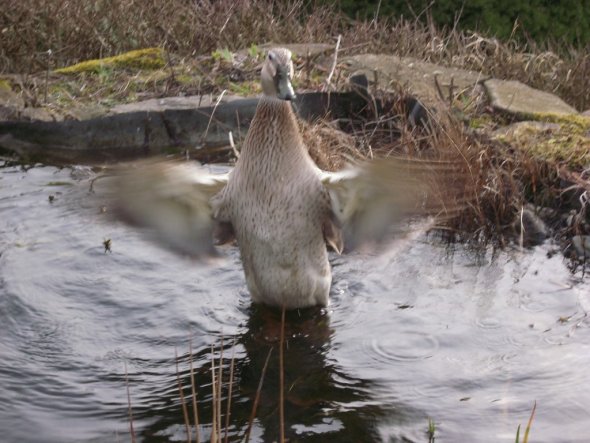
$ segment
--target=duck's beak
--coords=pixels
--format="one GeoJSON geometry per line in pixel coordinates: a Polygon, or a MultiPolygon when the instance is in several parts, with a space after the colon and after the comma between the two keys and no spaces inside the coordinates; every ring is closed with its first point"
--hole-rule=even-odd
{"type": "Polygon", "coordinates": [[[287,75],[280,75],[278,83],[278,98],[289,101],[294,100],[296,97],[293,87],[289,78],[287,75]]]}

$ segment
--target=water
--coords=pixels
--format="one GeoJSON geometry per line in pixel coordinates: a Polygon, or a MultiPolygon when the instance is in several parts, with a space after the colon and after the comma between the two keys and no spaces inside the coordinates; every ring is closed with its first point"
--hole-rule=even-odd
{"type": "MultiPolygon", "coordinates": [[[[202,439],[211,431],[211,361],[222,356],[226,380],[233,348],[235,375],[230,424],[230,442],[246,432],[253,400],[268,352],[272,349],[250,441],[277,440],[279,384],[278,357],[279,318],[275,312],[250,305],[236,250],[225,249],[226,261],[219,266],[206,266],[179,257],[151,245],[132,229],[106,221],[96,197],[88,194],[88,171],[37,167],[27,171],[5,165],[0,171],[0,427],[2,442],[97,442],[130,441],[126,386],[129,386],[136,434],[143,441],[186,441],[176,370],[176,351],[185,395],[191,401],[189,363],[191,354],[197,379],[202,439]],[[112,240],[112,252],[105,252],[103,240],[112,240]]],[[[421,238],[379,258],[360,254],[333,258],[334,282],[331,307],[324,311],[315,309],[292,313],[287,323],[285,429],[291,441],[318,442],[427,441],[428,418],[435,420],[437,442],[478,441],[514,441],[517,425],[526,425],[534,400],[538,404],[530,439],[536,442],[586,442],[590,413],[590,323],[585,313],[590,309],[590,284],[569,273],[561,255],[546,256],[553,246],[476,257],[458,248],[453,254],[433,241],[421,238]]]]}

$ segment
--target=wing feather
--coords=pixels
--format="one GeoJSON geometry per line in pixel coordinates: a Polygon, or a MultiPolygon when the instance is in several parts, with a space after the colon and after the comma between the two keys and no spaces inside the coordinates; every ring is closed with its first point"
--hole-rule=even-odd
{"type": "Polygon", "coordinates": [[[216,226],[210,201],[212,197],[219,193],[227,182],[229,173],[215,174],[197,163],[149,160],[117,167],[110,185],[113,212],[116,217],[128,223],[145,229],[151,239],[179,253],[196,258],[215,254],[213,236],[216,226]]]}
{"type": "Polygon", "coordinates": [[[428,216],[447,217],[455,213],[460,205],[458,196],[464,191],[464,175],[449,162],[444,162],[397,158],[387,158],[363,162],[338,172],[330,172],[320,171],[320,177],[329,194],[333,211],[343,228],[345,248],[350,250],[367,243],[379,243],[394,232],[406,228],[404,222],[418,216],[428,216]]]}

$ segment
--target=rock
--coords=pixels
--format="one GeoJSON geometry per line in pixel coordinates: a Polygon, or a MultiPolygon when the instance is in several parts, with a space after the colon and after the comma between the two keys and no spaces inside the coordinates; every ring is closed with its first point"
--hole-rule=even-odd
{"type": "Polygon", "coordinates": [[[572,237],[572,243],[577,253],[578,257],[585,258],[590,258],[590,235],[577,235],[572,237]]]}
{"type": "Polygon", "coordinates": [[[62,120],[64,117],[57,116],[47,109],[39,107],[37,108],[32,108],[28,107],[21,110],[20,115],[20,119],[24,120],[37,121],[49,122],[62,120]]]}
{"type": "Polygon", "coordinates": [[[364,73],[360,72],[355,72],[350,75],[349,80],[349,84],[355,89],[365,94],[368,90],[369,82],[367,77],[364,73]]]}
{"type": "Polygon", "coordinates": [[[588,233],[590,232],[590,226],[588,222],[590,222],[590,216],[587,223],[585,211],[579,211],[572,209],[567,213],[562,215],[562,219],[564,223],[567,227],[572,229],[579,234],[588,233]]]}
{"type": "Polygon", "coordinates": [[[510,80],[489,79],[483,83],[487,91],[492,106],[497,110],[519,117],[542,117],[547,114],[558,115],[578,114],[578,111],[553,94],[532,88],[518,81],[510,80]]]}
{"type": "Polygon", "coordinates": [[[0,103],[0,121],[18,120],[20,117],[20,109],[19,109],[15,107],[2,105],[0,103]]]}
{"type": "Polygon", "coordinates": [[[236,129],[239,125],[246,130],[254,114],[258,99],[243,99],[237,104],[229,103],[218,106],[215,110],[211,107],[184,109],[173,109],[169,108],[159,112],[137,110],[84,120],[45,121],[29,122],[25,121],[7,122],[0,122],[0,148],[16,152],[22,156],[42,159],[46,162],[88,162],[111,160],[177,151],[184,149],[205,146],[216,146],[227,144],[228,132],[236,129]],[[210,118],[215,111],[215,119],[210,118]]]}
{"type": "Polygon", "coordinates": [[[436,77],[446,101],[453,88],[453,93],[475,87],[481,81],[487,78],[480,73],[456,68],[445,67],[408,57],[401,57],[390,55],[364,54],[344,58],[341,62],[347,69],[356,75],[364,73],[373,84],[376,79],[378,88],[397,91],[400,86],[407,90],[409,94],[413,95],[427,106],[431,106],[441,102],[435,82],[436,77]]]}
{"type": "Polygon", "coordinates": [[[511,139],[525,136],[526,133],[533,134],[538,134],[542,133],[549,134],[555,133],[561,129],[561,125],[559,123],[535,121],[520,121],[522,122],[517,122],[510,125],[499,128],[492,133],[492,137],[507,137],[511,139]]]}
{"type": "Polygon", "coordinates": [[[313,43],[291,44],[279,44],[267,43],[259,46],[260,49],[266,50],[280,46],[291,50],[293,54],[300,57],[304,57],[308,55],[312,57],[323,55],[335,50],[335,44],[313,43]]]}
{"type": "Polygon", "coordinates": [[[11,87],[9,81],[0,79],[0,106],[13,108],[20,109],[24,107],[24,101],[21,95],[14,92],[11,87]]]}
{"type": "Polygon", "coordinates": [[[517,216],[513,224],[514,229],[519,236],[519,240],[521,239],[524,246],[528,247],[542,244],[550,235],[550,230],[534,209],[530,207],[526,207],[517,216]]]}
{"type": "Polygon", "coordinates": [[[1,79],[0,77],[0,121],[5,120],[16,120],[19,118],[21,111],[24,107],[24,101],[21,95],[14,92],[11,87],[9,80],[1,79]]]}
{"type": "Polygon", "coordinates": [[[64,120],[86,120],[99,117],[106,115],[108,111],[107,107],[99,103],[87,104],[80,105],[74,102],[64,110],[59,110],[62,112],[64,120]]]}
{"type": "MultiPolygon", "coordinates": [[[[108,114],[120,114],[134,112],[162,112],[168,110],[193,109],[214,106],[219,98],[210,94],[203,96],[196,95],[194,96],[157,98],[131,103],[116,105],[108,111],[108,114]]],[[[234,95],[224,94],[219,103],[228,103],[237,100],[244,98],[234,95]]]]}
{"type": "MultiPolygon", "coordinates": [[[[78,163],[126,159],[148,155],[178,152],[185,149],[215,148],[229,145],[228,134],[231,130],[236,141],[245,134],[254,115],[258,102],[257,98],[235,100],[215,106],[195,107],[194,98],[174,98],[163,102],[156,100],[127,107],[119,107],[117,112],[104,116],[82,120],[46,121],[0,121],[0,148],[27,157],[50,163],[78,163]]],[[[357,93],[301,93],[293,104],[301,118],[312,121],[329,114],[335,119],[357,114],[366,107],[366,99],[357,93]]]]}

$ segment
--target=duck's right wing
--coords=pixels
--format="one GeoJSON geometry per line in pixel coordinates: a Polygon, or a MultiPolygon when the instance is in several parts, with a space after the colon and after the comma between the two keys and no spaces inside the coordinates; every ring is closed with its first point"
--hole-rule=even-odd
{"type": "Polygon", "coordinates": [[[112,174],[114,178],[110,180],[107,207],[118,219],[143,229],[152,240],[178,253],[196,258],[214,254],[214,233],[218,224],[214,219],[210,199],[220,192],[227,182],[229,173],[215,174],[195,162],[179,162],[155,160],[136,162],[116,167],[112,174]]]}
{"type": "Polygon", "coordinates": [[[405,229],[402,222],[417,216],[448,217],[457,213],[458,209],[464,206],[465,175],[449,162],[426,161],[411,159],[385,158],[363,162],[338,172],[320,172],[320,178],[330,196],[332,211],[342,230],[345,250],[350,250],[367,243],[379,244],[393,232],[405,229]]]}

